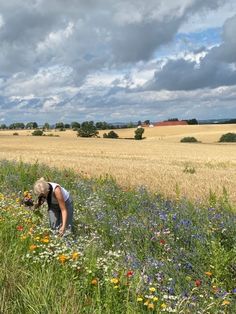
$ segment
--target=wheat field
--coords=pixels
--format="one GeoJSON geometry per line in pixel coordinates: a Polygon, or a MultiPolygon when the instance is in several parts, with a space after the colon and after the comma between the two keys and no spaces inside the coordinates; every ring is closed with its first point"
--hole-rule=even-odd
{"type": "Polygon", "coordinates": [[[72,168],[77,172],[90,177],[96,177],[108,174],[114,177],[120,185],[127,189],[143,185],[153,192],[164,194],[169,197],[183,196],[192,199],[201,201],[208,199],[210,190],[218,195],[222,195],[223,187],[227,190],[230,200],[236,203],[236,143],[217,143],[222,134],[230,132],[236,133],[236,125],[195,125],[193,126],[169,126],[150,128],[145,128],[144,136],[145,140],[137,141],[127,138],[133,138],[135,129],[127,129],[115,130],[119,135],[120,139],[103,139],[102,135],[108,130],[100,132],[101,138],[80,138],[76,136],[76,132],[69,130],[63,132],[57,131],[51,131],[45,134],[51,133],[59,137],[52,137],[47,136],[39,137],[31,136],[31,130],[16,131],[19,135],[13,137],[14,130],[0,131],[0,159],[7,159],[33,163],[37,161],[61,168],[72,168]],[[180,139],[186,136],[193,136],[202,142],[197,144],[185,143],[180,143],[180,139]]]}

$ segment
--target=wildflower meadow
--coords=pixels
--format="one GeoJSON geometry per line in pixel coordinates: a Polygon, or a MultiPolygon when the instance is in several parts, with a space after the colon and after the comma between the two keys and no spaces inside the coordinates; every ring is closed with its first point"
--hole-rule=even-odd
{"type": "Polygon", "coordinates": [[[157,191],[153,193],[138,185],[136,189],[124,190],[111,177],[89,178],[83,177],[68,169],[60,170],[36,163],[28,164],[3,160],[0,165],[0,314],[30,314],[121,313],[215,313],[236,313],[236,210],[228,199],[226,189],[220,198],[210,192],[208,202],[191,202],[178,195],[172,199],[167,199],[157,191]],[[62,238],[49,229],[46,204],[41,210],[33,210],[32,206],[34,197],[31,190],[35,180],[42,176],[48,180],[60,183],[70,191],[74,201],[74,232],[65,234],[62,238]]]}

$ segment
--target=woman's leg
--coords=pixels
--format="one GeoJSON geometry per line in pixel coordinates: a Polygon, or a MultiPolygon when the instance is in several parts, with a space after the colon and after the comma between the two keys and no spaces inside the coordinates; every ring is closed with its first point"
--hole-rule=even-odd
{"type": "Polygon", "coordinates": [[[53,229],[58,229],[62,222],[62,218],[61,211],[59,207],[58,205],[58,207],[54,207],[49,209],[48,211],[49,217],[50,227],[53,229]]]}
{"type": "Polygon", "coordinates": [[[69,197],[69,199],[65,202],[67,210],[68,210],[68,213],[67,224],[66,228],[70,230],[71,231],[72,231],[73,225],[73,214],[74,210],[73,205],[73,201],[71,197],[69,197]]]}

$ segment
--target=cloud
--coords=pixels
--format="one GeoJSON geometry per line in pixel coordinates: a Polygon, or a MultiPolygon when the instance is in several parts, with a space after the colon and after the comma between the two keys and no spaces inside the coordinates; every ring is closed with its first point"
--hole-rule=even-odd
{"type": "Polygon", "coordinates": [[[223,42],[221,45],[211,48],[203,57],[199,59],[199,62],[188,60],[185,58],[187,57],[174,60],[168,60],[161,70],[155,71],[154,78],[147,83],[145,88],[151,90],[159,90],[163,89],[172,90],[190,90],[204,88],[213,88],[221,86],[228,86],[236,84],[236,41],[234,31],[236,28],[236,14],[235,16],[227,20],[224,26],[222,38],[223,38],[223,42]]]}
{"type": "MultiPolygon", "coordinates": [[[[20,117],[25,120],[36,115],[39,120],[72,119],[77,115],[79,120],[94,117],[94,119],[131,119],[141,114],[147,118],[158,109],[160,117],[172,111],[182,113],[191,103],[192,91],[203,89],[209,90],[224,86],[235,86],[235,74],[236,42],[234,34],[236,23],[228,4],[234,2],[230,0],[162,0],[158,1],[154,0],[119,0],[115,1],[105,0],[9,0],[0,2],[0,91],[2,96],[1,103],[4,117],[10,120],[20,117]],[[194,35],[186,34],[188,26],[194,19],[206,27],[213,25],[213,19],[206,18],[221,10],[223,18],[213,26],[221,27],[225,19],[229,17],[222,31],[222,41],[214,38],[209,30],[207,39],[203,39],[207,31],[205,27],[201,37],[194,39],[194,35]],[[182,101],[184,91],[188,91],[183,101],[187,105],[180,108],[178,100],[182,101]],[[188,43],[183,41],[187,38],[188,43]],[[212,41],[208,40],[212,36],[212,41]]],[[[218,103],[211,94],[214,104],[218,103]]],[[[230,90],[233,99],[234,92],[230,90]]],[[[229,104],[231,99],[225,100],[229,104]]]]}

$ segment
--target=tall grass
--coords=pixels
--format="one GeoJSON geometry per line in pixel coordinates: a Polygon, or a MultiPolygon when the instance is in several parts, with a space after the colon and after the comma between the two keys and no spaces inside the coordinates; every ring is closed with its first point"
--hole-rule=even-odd
{"type": "Polygon", "coordinates": [[[219,198],[212,192],[207,204],[192,203],[184,199],[174,201],[168,200],[157,194],[150,193],[142,187],[127,191],[122,190],[111,177],[91,178],[83,178],[68,170],[60,170],[42,165],[1,161],[0,166],[0,268],[0,313],[48,313],[52,314],[73,313],[144,313],[148,312],[161,313],[234,313],[236,309],[235,299],[236,293],[236,252],[235,248],[236,232],[236,216],[234,208],[229,204],[226,191],[223,197],[219,198]],[[20,205],[19,201],[24,190],[30,190],[35,180],[41,176],[61,184],[71,191],[75,205],[75,234],[69,234],[62,238],[48,229],[47,208],[42,208],[42,215],[20,205]]]}

